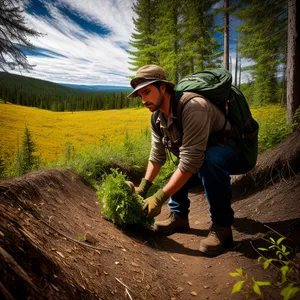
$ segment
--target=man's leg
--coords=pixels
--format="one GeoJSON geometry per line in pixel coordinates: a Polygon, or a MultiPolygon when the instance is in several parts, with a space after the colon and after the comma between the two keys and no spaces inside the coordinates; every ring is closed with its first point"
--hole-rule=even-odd
{"type": "Polygon", "coordinates": [[[171,197],[168,203],[168,206],[171,212],[172,213],[173,213],[180,216],[187,217],[189,213],[190,203],[190,201],[188,197],[188,191],[187,184],[184,185],[184,186],[173,195],[171,197]]]}
{"type": "Polygon", "coordinates": [[[232,196],[230,170],[239,163],[239,154],[235,149],[228,146],[215,146],[207,149],[204,162],[199,171],[199,176],[201,177],[202,181],[210,208],[210,216],[212,221],[212,225],[208,237],[200,242],[200,251],[201,251],[209,255],[216,255],[223,251],[224,247],[232,245],[232,233],[231,228],[234,218],[234,213],[231,207],[231,200],[232,196]]]}
{"type": "MultiPolygon", "coordinates": [[[[154,225],[154,230],[158,232],[159,234],[164,235],[170,235],[176,232],[185,232],[189,230],[189,226],[188,217],[190,205],[190,201],[188,198],[188,187],[195,185],[195,175],[179,190],[170,198],[168,205],[171,212],[167,220],[160,221],[156,221],[154,225]]],[[[196,178],[199,184],[201,184],[200,178],[196,178]]]]}

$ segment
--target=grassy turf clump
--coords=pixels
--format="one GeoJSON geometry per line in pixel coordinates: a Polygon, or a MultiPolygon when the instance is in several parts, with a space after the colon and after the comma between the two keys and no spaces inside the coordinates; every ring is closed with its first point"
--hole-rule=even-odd
{"type": "Polygon", "coordinates": [[[101,185],[97,190],[98,200],[99,198],[99,203],[102,209],[102,214],[114,223],[119,226],[134,224],[145,226],[149,226],[154,223],[154,219],[147,219],[145,212],[142,211],[143,202],[143,198],[139,195],[133,192],[129,186],[124,182],[127,180],[124,174],[116,169],[111,169],[112,174],[107,174],[104,178],[101,185]]]}

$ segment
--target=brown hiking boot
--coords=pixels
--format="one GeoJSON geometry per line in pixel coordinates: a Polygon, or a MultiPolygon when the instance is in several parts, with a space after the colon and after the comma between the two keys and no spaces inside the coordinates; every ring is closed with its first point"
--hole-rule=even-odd
{"type": "Polygon", "coordinates": [[[207,237],[200,242],[200,246],[199,250],[203,253],[209,256],[215,256],[223,252],[225,247],[226,248],[231,247],[233,242],[232,232],[231,227],[221,227],[216,224],[213,224],[210,229],[210,231],[207,237]]]}
{"type": "Polygon", "coordinates": [[[171,212],[168,218],[168,219],[161,221],[156,221],[154,225],[153,226],[153,230],[161,235],[167,236],[172,234],[176,232],[186,232],[190,229],[189,225],[188,216],[185,217],[177,215],[171,212]]]}

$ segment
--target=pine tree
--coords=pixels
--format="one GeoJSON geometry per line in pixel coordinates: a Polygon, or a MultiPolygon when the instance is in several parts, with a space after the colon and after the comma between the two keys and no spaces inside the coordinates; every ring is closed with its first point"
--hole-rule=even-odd
{"type": "Polygon", "coordinates": [[[153,39],[153,35],[157,29],[157,24],[156,20],[157,16],[157,7],[160,0],[138,0],[133,5],[133,11],[137,14],[137,18],[133,20],[135,27],[135,31],[132,35],[132,39],[129,43],[132,47],[136,49],[135,51],[131,50],[126,51],[131,55],[130,59],[133,60],[129,63],[133,66],[130,70],[135,71],[140,67],[144,65],[151,64],[157,64],[158,62],[156,50],[157,41],[153,39]]]}
{"type": "Polygon", "coordinates": [[[213,24],[214,12],[212,7],[217,1],[206,0],[200,1],[189,0],[184,2],[184,7],[181,9],[183,14],[182,19],[183,40],[181,44],[181,54],[182,58],[181,63],[181,77],[191,73],[209,68],[220,66],[220,58],[222,53],[218,50],[221,46],[213,36],[216,30],[216,26],[213,24]]]}
{"type": "Polygon", "coordinates": [[[182,38],[182,32],[180,22],[182,9],[183,9],[184,2],[177,0],[172,0],[168,1],[161,1],[158,10],[159,14],[157,20],[158,28],[155,33],[155,39],[157,42],[156,50],[158,54],[159,61],[159,65],[163,67],[168,75],[168,79],[176,83],[178,82],[180,75],[180,68],[182,57],[180,54],[180,50],[182,38]]]}
{"type": "Polygon", "coordinates": [[[131,55],[131,64],[136,67],[129,69],[134,70],[146,64],[158,64],[166,70],[169,79],[177,84],[179,78],[195,71],[202,70],[207,67],[213,67],[218,66],[220,54],[217,49],[220,47],[213,36],[214,30],[212,8],[217,1],[211,0],[205,0],[201,1],[189,0],[184,1],[176,0],[163,1],[157,0],[138,0],[133,8],[138,17],[134,20],[136,33],[132,34],[133,39],[129,44],[137,50],[135,51],[128,51],[131,55]]]}
{"type": "Polygon", "coordinates": [[[254,86],[254,104],[261,105],[276,101],[277,87],[277,73],[279,64],[283,63],[286,59],[287,31],[287,19],[286,0],[272,0],[266,1],[255,0],[251,1],[243,1],[244,7],[235,14],[245,23],[238,27],[240,34],[239,38],[240,44],[239,48],[244,58],[250,58],[254,63],[251,67],[253,76],[255,81],[254,86]]]}
{"type": "Polygon", "coordinates": [[[23,1],[21,0],[0,0],[0,41],[1,39],[0,48],[0,68],[5,71],[8,66],[9,69],[13,69],[18,66],[19,66],[27,70],[32,69],[32,65],[28,64],[27,58],[23,51],[26,49],[32,50],[33,46],[26,37],[34,37],[42,35],[35,30],[27,27],[26,25],[22,7],[23,1]]]}
{"type": "Polygon", "coordinates": [[[288,85],[287,92],[287,122],[292,124],[293,117],[296,111],[300,106],[300,90],[299,86],[300,56],[300,2],[295,0],[290,0],[288,4],[289,23],[288,24],[288,50],[287,81],[288,85]]]}
{"type": "Polygon", "coordinates": [[[24,134],[22,140],[22,146],[19,155],[19,166],[20,168],[19,172],[21,176],[22,175],[31,171],[37,167],[39,163],[39,159],[38,156],[34,155],[34,153],[36,150],[36,146],[32,139],[31,133],[30,132],[27,126],[26,125],[24,132],[24,134]]]}
{"type": "Polygon", "coordinates": [[[229,14],[228,10],[229,4],[229,0],[224,0],[224,64],[224,68],[228,70],[229,70],[229,14]]]}

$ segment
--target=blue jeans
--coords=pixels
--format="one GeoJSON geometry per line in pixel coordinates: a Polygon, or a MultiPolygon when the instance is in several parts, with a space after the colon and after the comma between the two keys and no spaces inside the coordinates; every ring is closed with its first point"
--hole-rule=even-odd
{"type": "MultiPolygon", "coordinates": [[[[197,179],[199,184],[203,184],[210,210],[210,215],[212,222],[217,224],[220,226],[229,227],[232,225],[234,218],[234,213],[231,207],[232,190],[231,189],[230,177],[231,171],[237,167],[239,163],[239,152],[235,149],[229,146],[213,146],[206,149],[204,162],[197,174],[197,179]]],[[[191,185],[192,181],[195,182],[195,176],[192,176],[188,182],[170,198],[168,205],[171,212],[183,216],[188,216],[190,205],[190,201],[188,198],[188,189],[191,185]]]]}

